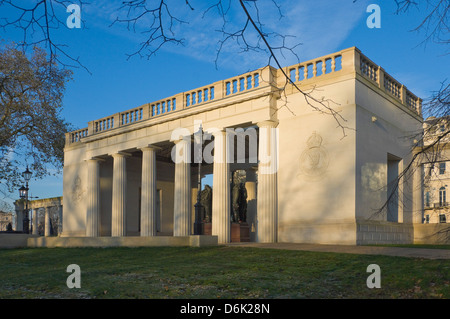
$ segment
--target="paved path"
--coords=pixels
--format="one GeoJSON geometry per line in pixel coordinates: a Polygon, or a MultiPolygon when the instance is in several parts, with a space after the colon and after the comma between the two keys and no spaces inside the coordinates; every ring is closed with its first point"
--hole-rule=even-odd
{"type": "Polygon", "coordinates": [[[415,248],[391,247],[365,246],[335,245],[308,244],[294,243],[230,243],[228,246],[230,246],[264,248],[279,249],[295,250],[342,253],[363,254],[374,255],[383,255],[403,257],[421,258],[430,259],[450,259],[450,250],[446,249],[437,249],[415,248]]]}

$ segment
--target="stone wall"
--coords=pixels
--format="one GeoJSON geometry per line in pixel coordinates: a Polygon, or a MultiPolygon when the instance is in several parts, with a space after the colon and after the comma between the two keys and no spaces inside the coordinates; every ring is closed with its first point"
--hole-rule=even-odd
{"type": "Polygon", "coordinates": [[[361,221],[357,223],[357,245],[378,244],[412,244],[414,239],[414,229],[412,224],[404,223],[397,223],[378,221],[361,221]]]}
{"type": "Polygon", "coordinates": [[[414,244],[450,244],[450,224],[444,223],[439,224],[422,224],[414,225],[414,244]]]}

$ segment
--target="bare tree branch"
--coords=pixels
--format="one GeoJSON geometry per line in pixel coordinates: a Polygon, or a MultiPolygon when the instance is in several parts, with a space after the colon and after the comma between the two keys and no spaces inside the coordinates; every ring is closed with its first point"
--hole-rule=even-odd
{"type": "MultiPolygon", "coordinates": [[[[269,53],[269,65],[271,60],[275,61],[276,66],[280,69],[285,79],[286,79],[283,91],[284,93],[287,84],[292,84],[296,90],[302,94],[307,104],[314,110],[324,114],[333,116],[337,124],[342,130],[343,136],[346,137],[346,129],[350,128],[343,124],[346,121],[339,112],[330,106],[331,100],[323,98],[321,99],[316,98],[311,94],[314,90],[314,89],[309,92],[304,91],[294,82],[293,82],[280,63],[275,51],[279,51],[281,55],[283,51],[288,51],[295,55],[298,58],[294,51],[295,46],[293,47],[285,47],[285,41],[286,35],[275,35],[283,38],[283,45],[275,47],[268,42],[268,35],[263,33],[262,29],[262,25],[259,20],[255,21],[250,14],[245,5],[243,0],[239,0],[241,6],[247,17],[247,21],[245,26],[242,31],[243,34],[249,22],[259,35],[260,38],[269,53]]],[[[286,107],[291,113],[293,113],[285,103],[282,107],[286,107]]],[[[259,48],[250,48],[255,50],[259,48]]]]}
{"type": "MultiPolygon", "coordinates": [[[[50,63],[54,61],[63,66],[77,68],[81,67],[89,72],[86,66],[84,66],[78,57],[74,57],[69,53],[67,44],[61,43],[56,43],[54,36],[54,32],[61,27],[66,28],[66,21],[61,20],[56,13],[58,9],[64,9],[65,12],[68,6],[76,1],[58,0],[42,0],[35,2],[32,6],[18,5],[17,1],[9,0],[0,0],[0,7],[4,7],[5,10],[11,10],[17,14],[13,17],[4,17],[0,19],[0,28],[6,30],[10,28],[20,29],[22,33],[22,41],[17,44],[24,52],[38,45],[45,47],[48,53],[50,63]]],[[[77,0],[76,3],[81,7],[86,3],[82,0],[77,0]]]]}
{"type": "MultiPolygon", "coordinates": [[[[111,26],[117,23],[124,23],[127,25],[127,29],[136,32],[139,22],[148,19],[148,21],[144,21],[147,29],[141,33],[148,35],[145,41],[141,42],[139,49],[132,54],[128,54],[128,58],[138,54],[141,57],[145,56],[149,58],[155,54],[160,50],[162,46],[168,43],[172,43],[178,45],[184,45],[184,38],[176,38],[173,28],[175,24],[187,24],[187,22],[175,17],[171,12],[168,6],[164,0],[160,0],[156,5],[149,7],[146,0],[134,0],[130,1],[124,1],[123,4],[118,11],[125,10],[126,12],[126,17],[122,18],[117,17],[111,26]]],[[[186,4],[192,11],[194,9],[187,0],[186,0],[186,4]]]]}

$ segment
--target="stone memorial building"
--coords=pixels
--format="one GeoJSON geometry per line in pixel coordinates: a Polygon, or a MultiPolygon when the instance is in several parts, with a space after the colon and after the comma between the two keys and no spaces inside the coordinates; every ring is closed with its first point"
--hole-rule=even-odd
{"type": "Polygon", "coordinates": [[[411,159],[415,134],[420,134],[422,127],[421,100],[356,48],[352,47],[338,52],[282,69],[266,67],[114,114],[89,122],[86,128],[66,134],[63,178],[64,182],[62,237],[116,238],[127,237],[188,237],[192,235],[195,221],[194,206],[197,200],[198,162],[202,159],[200,176],[212,174],[211,234],[221,243],[231,242],[234,219],[231,197],[233,189],[232,173],[238,171],[242,173],[246,194],[246,221],[252,242],[295,242],[332,244],[413,243],[414,223],[422,223],[423,201],[420,172],[393,188],[391,184],[411,159]],[[325,106],[332,108],[337,113],[329,115],[325,106]],[[297,89],[311,93],[308,99],[297,89]],[[387,210],[379,211],[389,198],[387,210]]]}

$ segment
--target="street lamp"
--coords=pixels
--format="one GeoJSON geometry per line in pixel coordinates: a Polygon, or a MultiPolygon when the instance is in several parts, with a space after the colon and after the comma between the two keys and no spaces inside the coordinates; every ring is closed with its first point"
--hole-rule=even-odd
{"type": "Polygon", "coordinates": [[[19,194],[21,199],[25,199],[25,205],[23,223],[23,232],[28,234],[29,232],[29,228],[28,207],[28,192],[29,188],[28,187],[28,183],[30,180],[32,175],[31,170],[30,172],[27,165],[26,169],[22,174],[26,184],[25,188],[23,185],[19,190],[19,194]]]}
{"type": "MultiPolygon", "coordinates": [[[[194,204],[195,210],[194,235],[200,235],[203,233],[202,229],[201,214],[203,206],[201,203],[201,172],[202,156],[202,152],[198,152],[198,180],[197,201],[195,205],[194,204]]],[[[196,138],[195,142],[198,143],[199,147],[202,148],[203,140],[203,130],[201,124],[200,125],[199,130],[195,137],[196,138]]]]}

